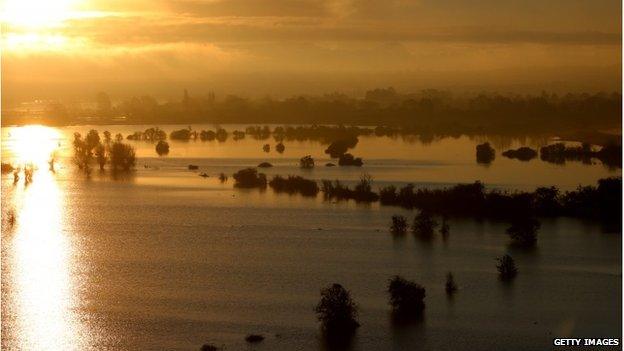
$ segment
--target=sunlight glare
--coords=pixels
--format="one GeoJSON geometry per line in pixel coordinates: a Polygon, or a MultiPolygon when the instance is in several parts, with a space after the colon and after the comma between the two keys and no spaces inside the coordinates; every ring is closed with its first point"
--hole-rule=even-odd
{"type": "Polygon", "coordinates": [[[79,349],[80,339],[87,337],[81,328],[75,313],[76,296],[75,285],[71,276],[73,247],[71,239],[63,229],[64,207],[62,193],[52,174],[46,171],[38,173],[35,181],[21,193],[20,205],[17,209],[17,227],[10,246],[9,257],[11,261],[10,274],[14,291],[11,295],[14,299],[18,328],[13,335],[20,342],[22,349],[57,350],[79,349]]]}
{"type": "Polygon", "coordinates": [[[5,151],[16,166],[22,166],[33,163],[37,168],[47,168],[48,162],[53,154],[59,147],[60,134],[57,130],[53,128],[36,125],[34,126],[26,126],[12,129],[7,149],[5,151]]]}
{"type": "Polygon", "coordinates": [[[35,29],[40,28],[48,28],[58,26],[64,21],[72,17],[72,11],[78,0],[4,0],[2,3],[2,19],[4,23],[8,23],[19,27],[35,29]]]}

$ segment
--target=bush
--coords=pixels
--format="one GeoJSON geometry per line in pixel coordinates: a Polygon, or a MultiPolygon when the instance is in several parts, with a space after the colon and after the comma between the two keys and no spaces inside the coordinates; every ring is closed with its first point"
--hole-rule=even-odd
{"type": "Polygon", "coordinates": [[[261,163],[256,167],[261,168],[270,168],[274,166],[271,163],[267,162],[263,162],[261,163]]]}
{"type": "Polygon", "coordinates": [[[417,316],[423,312],[425,307],[424,299],[426,295],[425,288],[415,282],[409,281],[399,276],[395,276],[389,280],[388,291],[390,297],[389,302],[396,314],[407,316],[417,316]]]}
{"type": "Polygon", "coordinates": [[[532,217],[521,217],[514,220],[512,224],[505,232],[510,236],[513,245],[517,246],[526,247],[532,247],[536,245],[537,239],[537,232],[541,226],[540,222],[536,219],[532,217]]]}
{"type": "Polygon", "coordinates": [[[515,159],[517,159],[521,161],[527,161],[532,160],[532,159],[537,157],[537,151],[532,149],[528,147],[521,147],[516,150],[508,150],[502,153],[502,155],[508,158],[515,159]]]}
{"type": "Polygon", "coordinates": [[[155,147],[157,154],[161,156],[169,153],[169,143],[163,140],[159,140],[155,147]]]}
{"type": "Polygon", "coordinates": [[[381,204],[385,205],[392,204],[396,203],[397,194],[396,192],[397,188],[393,185],[389,185],[391,186],[384,187],[380,189],[380,191],[379,195],[381,204]]]}
{"type": "Polygon", "coordinates": [[[135,162],[136,160],[134,148],[130,145],[117,141],[111,144],[110,155],[110,162],[114,171],[120,169],[125,171],[129,170],[135,166],[135,162]]]}
{"type": "Polygon", "coordinates": [[[437,221],[428,213],[422,210],[417,216],[415,216],[412,228],[412,232],[416,235],[423,237],[431,237],[433,234],[435,229],[438,225],[437,221]]]}
{"type": "Polygon", "coordinates": [[[188,127],[190,128],[173,131],[170,134],[170,139],[175,140],[186,140],[184,141],[190,140],[191,136],[191,131],[190,127],[188,127]]]}
{"type": "Polygon", "coordinates": [[[227,140],[228,136],[228,134],[226,130],[222,128],[218,128],[215,134],[215,137],[218,142],[224,142],[227,140]]]}
{"type": "Polygon", "coordinates": [[[210,141],[215,140],[216,136],[216,134],[214,131],[208,130],[202,130],[200,133],[200,140],[205,141],[210,141]]]}
{"type": "Polygon", "coordinates": [[[161,141],[166,139],[167,137],[166,132],[157,127],[147,128],[143,133],[143,139],[149,141],[161,141]]]}
{"type": "Polygon", "coordinates": [[[360,167],[364,164],[361,158],[355,158],[352,154],[348,153],[342,155],[340,155],[338,164],[341,166],[355,166],[360,167]]]}
{"type": "Polygon", "coordinates": [[[403,234],[407,231],[408,223],[407,225],[407,220],[404,216],[398,215],[393,215],[392,218],[392,224],[390,227],[390,231],[395,234],[403,234]]]}
{"type": "Polygon", "coordinates": [[[263,151],[267,153],[270,152],[270,144],[267,144],[263,145],[263,151]]]}
{"type": "Polygon", "coordinates": [[[312,159],[311,155],[309,155],[302,157],[300,160],[300,168],[306,169],[310,169],[314,167],[315,163],[313,157],[312,159]]]}
{"type": "Polygon", "coordinates": [[[498,261],[497,267],[499,274],[500,279],[506,281],[513,279],[517,275],[517,271],[518,272],[513,259],[510,255],[506,254],[496,260],[498,261]]]}
{"type": "Polygon", "coordinates": [[[315,196],[318,194],[319,190],[318,184],[313,180],[306,179],[300,176],[289,176],[286,178],[277,175],[269,182],[269,186],[277,192],[285,192],[290,194],[299,193],[305,196],[315,196]]]}
{"type": "Polygon", "coordinates": [[[353,199],[359,202],[371,202],[379,200],[379,195],[371,190],[371,183],[372,181],[370,175],[364,174],[360,179],[360,181],[353,191],[349,187],[344,185],[338,180],[333,181],[327,180],[322,180],[322,190],[326,198],[335,198],[341,200],[353,199]]]}
{"type": "Polygon", "coordinates": [[[495,151],[490,145],[487,141],[486,143],[482,144],[476,146],[476,158],[478,163],[488,164],[492,162],[495,158],[495,151]]]}
{"type": "Polygon", "coordinates": [[[348,149],[356,146],[358,142],[358,138],[354,136],[348,137],[344,139],[333,141],[328,147],[325,151],[325,153],[330,155],[331,158],[337,158],[346,153],[348,149]]]}
{"type": "Polygon", "coordinates": [[[267,180],[265,174],[256,172],[258,171],[254,168],[241,169],[232,176],[235,180],[235,186],[242,188],[253,188],[257,187],[261,188],[265,188],[267,184],[267,180]]]}
{"type": "Polygon", "coordinates": [[[278,142],[280,143],[276,144],[275,148],[278,153],[283,153],[285,150],[285,146],[282,142],[278,142]]]}
{"type": "Polygon", "coordinates": [[[321,300],[315,308],[318,320],[320,321],[324,330],[329,333],[347,333],[352,332],[360,325],[357,321],[357,306],[350,296],[350,292],[340,285],[336,283],[328,287],[321,290],[321,300]]]}

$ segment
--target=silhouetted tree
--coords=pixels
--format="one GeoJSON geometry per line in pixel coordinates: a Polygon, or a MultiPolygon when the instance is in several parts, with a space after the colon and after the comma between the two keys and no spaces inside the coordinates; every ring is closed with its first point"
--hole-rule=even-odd
{"type": "Polygon", "coordinates": [[[499,274],[500,279],[506,281],[513,279],[517,275],[517,271],[518,272],[513,259],[510,255],[506,254],[496,260],[498,261],[497,267],[499,274]]]}
{"type": "Polygon", "coordinates": [[[537,239],[537,232],[540,227],[540,222],[533,217],[520,216],[514,219],[510,227],[506,229],[506,233],[510,236],[513,245],[523,247],[531,247],[535,246],[537,239]]]}
{"type": "Polygon", "coordinates": [[[235,180],[235,186],[243,188],[253,188],[257,187],[261,188],[265,188],[267,184],[267,180],[265,174],[256,172],[258,171],[254,168],[248,168],[237,171],[233,176],[235,180]]]}
{"type": "Polygon", "coordinates": [[[100,141],[100,137],[98,132],[96,131],[98,130],[90,130],[85,138],[85,142],[88,149],[92,150],[99,145],[100,141]]]}
{"type": "Polygon", "coordinates": [[[136,158],[134,149],[131,145],[116,141],[111,145],[110,154],[110,162],[113,170],[120,170],[127,171],[134,167],[135,165],[136,158]]]}
{"type": "Polygon", "coordinates": [[[277,175],[269,182],[269,186],[277,192],[285,192],[290,194],[299,193],[305,196],[315,196],[319,193],[319,188],[317,182],[313,180],[306,179],[300,176],[289,176],[286,178],[277,175]]]}
{"type": "Polygon", "coordinates": [[[100,170],[103,170],[108,158],[105,146],[101,143],[99,143],[95,148],[95,156],[100,168],[100,170]]]}
{"type": "Polygon", "coordinates": [[[267,153],[270,152],[270,145],[268,144],[264,144],[263,147],[263,151],[267,153]]]}
{"type": "Polygon", "coordinates": [[[358,138],[355,136],[350,136],[343,139],[337,140],[332,142],[325,151],[325,153],[330,155],[331,158],[337,158],[346,153],[348,149],[352,148],[356,146],[358,142],[358,138]]]}
{"type": "Polygon", "coordinates": [[[104,138],[104,140],[105,144],[109,144],[112,140],[111,134],[110,131],[107,130],[103,132],[104,138]]]}
{"type": "Polygon", "coordinates": [[[516,150],[508,150],[502,153],[502,155],[508,158],[517,159],[521,161],[528,161],[533,159],[537,157],[537,151],[532,149],[528,147],[521,147],[516,150]]]}
{"type": "Polygon", "coordinates": [[[76,132],[74,135],[74,139],[72,143],[74,150],[74,155],[73,160],[76,165],[81,169],[88,171],[92,158],[92,153],[88,143],[82,139],[81,134],[76,132]]]}
{"type": "Polygon", "coordinates": [[[494,160],[495,156],[495,151],[490,145],[487,141],[486,143],[477,145],[476,150],[476,154],[477,162],[479,163],[488,164],[492,162],[494,160]]]}
{"type": "Polygon", "coordinates": [[[189,128],[172,131],[170,134],[170,139],[175,140],[181,140],[185,141],[190,140],[192,135],[191,132],[192,130],[188,127],[189,128]]]}
{"type": "Polygon", "coordinates": [[[169,143],[163,140],[159,140],[155,147],[155,149],[158,155],[160,156],[165,155],[169,153],[169,143]]]}
{"type": "Polygon", "coordinates": [[[224,142],[227,140],[228,136],[228,134],[226,130],[222,128],[218,128],[215,134],[215,137],[218,142],[224,142]]]}
{"type": "Polygon", "coordinates": [[[404,216],[398,215],[393,215],[392,218],[392,223],[390,227],[390,231],[395,234],[403,234],[407,231],[408,223],[407,225],[407,220],[404,216]]]}
{"type": "Polygon", "coordinates": [[[200,133],[200,140],[205,141],[211,141],[216,139],[216,134],[214,131],[208,130],[202,130],[200,133]]]}
{"type": "Polygon", "coordinates": [[[339,156],[339,160],[338,164],[341,166],[357,166],[359,167],[363,165],[363,162],[361,158],[355,158],[352,154],[348,153],[346,153],[339,156]]]}
{"type": "Polygon", "coordinates": [[[315,308],[317,317],[326,333],[333,334],[343,334],[347,335],[353,332],[360,325],[357,321],[357,306],[351,297],[350,292],[339,284],[336,283],[328,287],[321,290],[321,300],[315,308]]]}
{"type": "Polygon", "coordinates": [[[438,225],[437,221],[427,212],[422,211],[417,215],[415,216],[412,228],[412,232],[416,235],[421,236],[419,237],[429,238],[433,235],[434,231],[438,225]]]}
{"type": "Polygon", "coordinates": [[[285,151],[285,147],[283,143],[281,142],[280,142],[276,144],[275,148],[278,153],[283,153],[285,151]]]}
{"type": "Polygon", "coordinates": [[[389,302],[393,309],[393,311],[397,316],[408,317],[418,317],[424,310],[425,306],[424,299],[426,295],[425,288],[415,282],[409,281],[399,276],[395,276],[389,280],[388,288],[388,292],[390,296],[389,302]]]}

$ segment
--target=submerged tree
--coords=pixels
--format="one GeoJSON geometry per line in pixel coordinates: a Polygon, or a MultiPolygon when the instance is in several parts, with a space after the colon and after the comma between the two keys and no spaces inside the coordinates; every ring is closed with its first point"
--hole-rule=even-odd
{"type": "Polygon", "coordinates": [[[100,170],[103,170],[108,158],[107,152],[106,151],[106,147],[101,143],[99,143],[95,148],[95,156],[100,168],[100,170]]]}
{"type": "Polygon", "coordinates": [[[516,276],[518,272],[513,259],[510,255],[506,254],[496,260],[498,261],[497,267],[499,274],[500,279],[504,281],[508,281],[512,279],[516,276]]]}
{"type": "Polygon", "coordinates": [[[267,182],[266,175],[258,172],[255,168],[247,168],[238,171],[232,176],[235,180],[235,186],[243,188],[256,188],[254,187],[264,188],[267,186],[267,182]]]}
{"type": "Polygon", "coordinates": [[[427,238],[431,237],[433,235],[434,231],[438,225],[437,221],[426,211],[422,211],[416,216],[415,216],[412,228],[412,232],[416,235],[427,238]]]}
{"type": "Polygon", "coordinates": [[[116,141],[111,145],[110,154],[110,162],[113,170],[122,170],[127,171],[134,167],[136,161],[135,150],[131,145],[116,141]]]}
{"type": "Polygon", "coordinates": [[[495,151],[490,145],[487,141],[486,143],[480,144],[476,146],[476,155],[477,163],[488,164],[492,162],[494,160],[495,156],[495,151]]]}
{"type": "Polygon", "coordinates": [[[407,225],[407,220],[404,216],[398,215],[393,215],[392,218],[392,223],[390,227],[390,231],[394,234],[403,234],[407,231],[408,223],[407,225]]]}
{"type": "Polygon", "coordinates": [[[347,335],[353,332],[360,325],[357,321],[357,306],[351,297],[350,292],[339,284],[336,283],[328,287],[321,290],[321,300],[315,308],[318,320],[320,321],[325,332],[331,334],[338,335],[343,334],[347,335]]]}
{"type": "Polygon", "coordinates": [[[92,159],[92,155],[91,148],[89,148],[89,143],[82,139],[81,133],[76,132],[74,135],[74,139],[72,144],[74,149],[74,155],[73,160],[76,165],[81,169],[88,171],[92,159]]]}
{"type": "Polygon", "coordinates": [[[415,282],[409,281],[399,276],[395,276],[389,280],[388,288],[388,292],[390,296],[389,302],[393,309],[393,311],[397,316],[406,317],[418,317],[424,310],[425,306],[424,299],[426,295],[425,288],[415,282]]]}
{"type": "Polygon", "coordinates": [[[505,231],[510,237],[512,241],[512,245],[522,247],[532,247],[536,245],[537,241],[537,233],[541,225],[539,221],[533,217],[521,217],[514,219],[511,226],[505,231]]]}
{"type": "Polygon", "coordinates": [[[275,148],[278,153],[283,153],[285,150],[285,145],[281,142],[280,142],[276,144],[275,148]]]}
{"type": "Polygon", "coordinates": [[[158,155],[160,156],[165,155],[169,153],[169,143],[163,140],[159,140],[155,147],[155,149],[158,155]]]}

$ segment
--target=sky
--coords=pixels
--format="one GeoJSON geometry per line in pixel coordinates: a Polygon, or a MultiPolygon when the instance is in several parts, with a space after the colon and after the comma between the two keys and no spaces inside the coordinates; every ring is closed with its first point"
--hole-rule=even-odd
{"type": "Polygon", "coordinates": [[[282,96],[336,91],[359,94],[368,89],[389,86],[408,91],[426,88],[473,91],[483,90],[519,92],[562,91],[619,91],[621,87],[621,3],[613,0],[413,0],[294,0],[0,0],[2,7],[2,102],[33,98],[83,98],[104,90],[115,96],[150,94],[161,97],[179,96],[184,88],[199,94],[210,91],[256,96],[282,96]]]}

